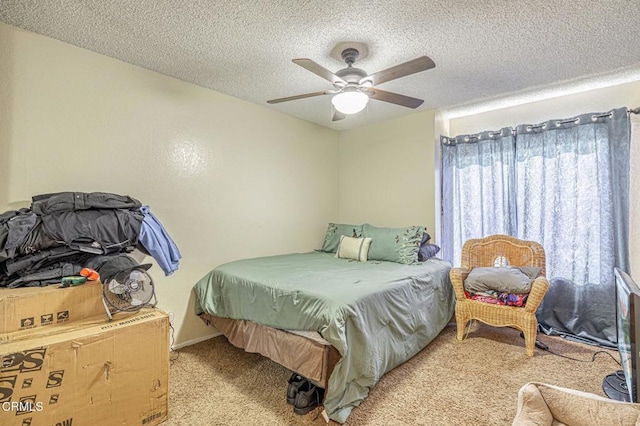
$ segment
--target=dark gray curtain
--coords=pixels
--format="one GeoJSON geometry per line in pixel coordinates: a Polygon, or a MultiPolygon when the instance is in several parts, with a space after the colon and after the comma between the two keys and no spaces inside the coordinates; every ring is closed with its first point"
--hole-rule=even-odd
{"type": "Polygon", "coordinates": [[[566,120],[554,120],[534,125],[520,125],[514,131],[503,129],[499,134],[516,133],[509,143],[502,138],[483,139],[480,133],[475,141],[470,135],[442,139],[443,161],[443,256],[455,265],[459,264],[461,246],[467,239],[502,233],[540,242],[545,249],[550,289],[537,313],[539,322],[546,332],[570,335],[606,346],[616,346],[613,267],[628,271],[629,162],[630,121],[627,109],[621,108],[605,113],[586,114],[566,120]],[[481,146],[485,143],[494,147],[481,146]],[[496,169],[502,173],[490,172],[496,169]],[[511,144],[513,151],[507,149],[511,144]]]}
{"type": "Polygon", "coordinates": [[[521,125],[516,128],[517,236],[524,239],[539,241],[545,249],[547,257],[547,274],[550,279],[550,288],[537,314],[539,322],[545,331],[572,335],[607,346],[615,346],[616,339],[614,266],[628,271],[628,222],[630,121],[626,107],[603,114],[586,114],[567,120],[553,120],[537,125],[521,125]]]}

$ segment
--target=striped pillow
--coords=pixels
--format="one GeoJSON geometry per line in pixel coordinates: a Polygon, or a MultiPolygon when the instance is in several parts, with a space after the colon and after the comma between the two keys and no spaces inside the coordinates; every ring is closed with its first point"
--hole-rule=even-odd
{"type": "Polygon", "coordinates": [[[357,260],[362,262],[366,262],[369,249],[372,239],[370,238],[355,238],[342,235],[340,237],[340,242],[335,257],[340,258],[357,260]]]}

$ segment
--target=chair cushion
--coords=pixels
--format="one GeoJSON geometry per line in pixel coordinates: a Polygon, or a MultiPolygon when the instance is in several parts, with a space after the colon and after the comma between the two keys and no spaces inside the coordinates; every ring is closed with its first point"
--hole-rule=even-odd
{"type": "Polygon", "coordinates": [[[504,267],[480,267],[472,269],[464,282],[464,287],[466,291],[473,293],[484,292],[488,290],[494,290],[503,293],[521,294],[528,293],[531,288],[532,279],[517,267],[510,266],[504,267]]]}
{"type": "Polygon", "coordinates": [[[531,266],[526,266],[522,267],[518,267],[518,269],[526,275],[532,280],[534,280],[541,275],[542,269],[541,267],[531,266]]]}

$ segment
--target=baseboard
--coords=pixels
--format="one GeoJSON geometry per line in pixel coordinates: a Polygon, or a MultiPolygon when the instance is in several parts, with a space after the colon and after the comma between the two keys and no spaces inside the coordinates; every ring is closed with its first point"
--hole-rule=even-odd
{"type": "Polygon", "coordinates": [[[222,335],[222,333],[218,331],[214,332],[214,333],[203,336],[173,345],[173,349],[175,350],[180,349],[184,347],[199,343],[208,339],[222,335]]]}

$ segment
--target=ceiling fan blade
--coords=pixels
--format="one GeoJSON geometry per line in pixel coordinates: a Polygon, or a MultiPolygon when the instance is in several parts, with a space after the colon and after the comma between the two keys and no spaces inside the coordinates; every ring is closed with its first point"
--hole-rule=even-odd
{"type": "Polygon", "coordinates": [[[376,88],[373,88],[366,91],[366,92],[371,98],[403,106],[414,109],[418,107],[423,104],[423,100],[399,94],[391,92],[381,90],[376,88]]]}
{"type": "Polygon", "coordinates": [[[268,102],[266,103],[272,104],[284,102],[311,97],[335,93],[332,91],[318,91],[320,92],[316,92],[281,98],[266,101],[268,102]]]}
{"type": "Polygon", "coordinates": [[[339,111],[335,110],[334,113],[332,120],[333,122],[345,119],[346,118],[346,114],[342,113],[339,111]]]}
{"type": "Polygon", "coordinates": [[[409,75],[430,69],[435,67],[435,63],[427,56],[423,56],[412,60],[375,73],[365,77],[360,80],[360,84],[363,84],[369,80],[373,86],[409,75]]]}
{"type": "Polygon", "coordinates": [[[346,85],[347,83],[346,81],[336,75],[332,72],[313,61],[313,60],[305,58],[291,60],[298,65],[310,71],[326,80],[327,80],[333,84],[346,85]]]}

